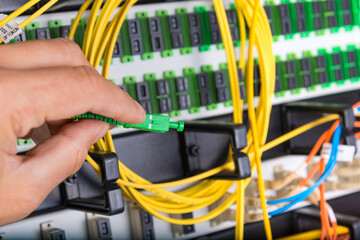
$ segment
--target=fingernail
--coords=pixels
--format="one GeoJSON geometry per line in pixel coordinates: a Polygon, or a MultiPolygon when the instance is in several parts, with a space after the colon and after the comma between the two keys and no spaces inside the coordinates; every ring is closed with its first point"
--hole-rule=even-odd
{"type": "Polygon", "coordinates": [[[102,126],[101,130],[100,130],[95,139],[94,144],[100,140],[106,133],[109,130],[110,126],[109,124],[105,123],[103,123],[102,126]]]}
{"type": "Polygon", "coordinates": [[[146,114],[145,110],[144,109],[139,103],[135,101],[135,102],[137,105],[140,111],[144,114],[146,114]]]}

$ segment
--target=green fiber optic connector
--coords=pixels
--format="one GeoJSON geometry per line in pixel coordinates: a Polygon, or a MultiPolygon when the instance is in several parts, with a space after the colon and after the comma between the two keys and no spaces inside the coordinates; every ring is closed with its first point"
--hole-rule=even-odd
{"type": "Polygon", "coordinates": [[[146,114],[146,118],[145,121],[139,124],[130,124],[118,122],[113,119],[105,117],[100,115],[90,113],[86,113],[84,114],[78,115],[74,117],[72,117],[73,120],[88,119],[95,119],[100,120],[106,122],[110,124],[121,125],[125,127],[126,128],[132,128],[149,131],[163,133],[169,131],[170,128],[176,129],[177,131],[182,132],[184,129],[184,123],[183,121],[175,122],[170,122],[170,118],[167,116],[160,115],[146,114]]]}
{"type": "Polygon", "coordinates": [[[167,116],[159,115],[147,114],[145,121],[139,124],[124,124],[123,126],[126,128],[135,128],[137,129],[150,131],[157,132],[161,132],[161,133],[169,131],[170,128],[176,129],[177,131],[182,132],[184,129],[184,123],[183,121],[175,122],[170,122],[170,118],[167,116]]]}

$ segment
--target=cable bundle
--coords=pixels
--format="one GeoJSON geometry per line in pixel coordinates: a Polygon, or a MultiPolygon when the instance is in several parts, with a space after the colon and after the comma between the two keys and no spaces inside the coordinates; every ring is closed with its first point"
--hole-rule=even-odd
{"type": "MultiPolygon", "coordinates": [[[[329,141],[334,131],[332,155],[325,168],[323,159],[314,169],[310,175],[320,169],[322,175],[316,183],[303,192],[293,196],[277,200],[266,201],[264,180],[262,179],[261,160],[262,153],[302,133],[322,124],[339,119],[338,115],[329,115],[298,128],[266,144],[272,105],[271,101],[275,87],[275,58],[272,51],[272,36],[267,17],[261,5],[259,0],[235,0],[236,10],[238,15],[241,40],[240,58],[237,66],[233,44],[224,6],[222,0],[213,0],[214,6],[218,20],[227,58],[233,107],[233,119],[235,123],[243,123],[243,102],[240,97],[238,73],[238,66],[246,75],[248,114],[251,128],[248,133],[248,146],[243,151],[248,154],[253,172],[257,169],[258,175],[258,181],[266,235],[268,239],[272,239],[270,224],[266,204],[290,203],[284,207],[270,213],[271,216],[286,210],[295,204],[305,199],[318,187],[322,185],[333,169],[336,163],[336,153],[341,130],[337,121],[329,131],[320,140],[308,157],[312,159],[323,141],[329,141]],[[253,76],[254,64],[254,47],[257,47],[261,79],[261,91],[256,108],[254,101],[253,76]],[[245,27],[246,23],[250,30],[249,35],[247,64],[245,59],[246,41],[246,34],[245,27]]],[[[119,161],[120,178],[116,183],[121,187],[126,198],[139,204],[144,210],[161,219],[173,224],[190,225],[209,220],[219,215],[236,202],[237,206],[236,221],[236,239],[243,239],[245,190],[251,179],[236,181],[203,180],[209,177],[228,169],[234,169],[234,164],[230,156],[228,162],[224,165],[192,177],[168,183],[153,184],[132,171],[119,161]],[[219,206],[205,215],[195,219],[175,219],[162,214],[180,214],[192,212],[207,207],[218,200],[229,191],[235,183],[237,189],[219,206]],[[165,189],[190,183],[191,186],[179,192],[173,192],[165,189]],[[140,189],[147,190],[144,194],[140,189]]],[[[138,0],[128,0],[124,2],[120,0],[109,1],[97,0],[86,0],[79,10],[70,31],[69,38],[73,39],[80,20],[86,10],[92,5],[86,28],[82,49],[87,59],[97,69],[103,59],[102,75],[108,80],[110,66],[113,52],[119,33],[130,7],[135,4],[138,0]]],[[[94,145],[93,149],[116,152],[110,131],[106,136],[94,145]]],[[[0,22],[0,27],[18,16],[40,0],[32,0],[0,22]]],[[[23,22],[19,27],[24,27],[59,0],[51,0],[35,13],[23,22]]],[[[322,222],[331,214],[330,207],[325,206],[324,188],[320,187],[321,196],[322,222]]],[[[87,155],[87,160],[100,176],[100,168],[91,157],[87,155]]],[[[329,235],[330,227],[325,224],[326,228],[323,232],[329,235]]],[[[299,185],[304,186],[311,176],[299,185]]],[[[335,235],[337,227],[333,225],[335,235]]]]}

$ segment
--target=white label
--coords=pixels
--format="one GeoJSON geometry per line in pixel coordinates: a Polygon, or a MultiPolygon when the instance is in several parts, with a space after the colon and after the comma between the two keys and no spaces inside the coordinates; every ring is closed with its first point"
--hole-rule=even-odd
{"type": "MultiPolygon", "coordinates": [[[[22,30],[14,20],[12,20],[5,24],[4,26],[0,27],[0,38],[5,42],[3,43],[8,43],[16,37],[22,33],[22,30]]],[[[8,16],[4,14],[0,14],[0,21],[7,17],[8,16]]]]}
{"type": "MultiPolygon", "coordinates": [[[[339,145],[338,148],[337,157],[337,161],[346,162],[353,162],[354,157],[355,153],[355,146],[347,145],[339,145]]],[[[324,143],[321,152],[321,157],[322,157],[327,161],[329,160],[331,153],[332,148],[332,144],[328,143],[324,143]]]]}

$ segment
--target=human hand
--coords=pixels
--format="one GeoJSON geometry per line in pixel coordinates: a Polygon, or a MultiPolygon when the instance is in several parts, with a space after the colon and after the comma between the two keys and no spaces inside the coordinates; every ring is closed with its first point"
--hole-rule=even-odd
{"type": "Polygon", "coordinates": [[[141,123],[145,118],[145,111],[130,96],[111,82],[101,77],[95,69],[89,64],[78,46],[74,43],[65,39],[39,40],[0,46],[1,57],[0,66],[0,105],[1,113],[0,136],[0,226],[10,223],[25,217],[33,211],[55,187],[70,175],[78,171],[87,155],[88,149],[104,135],[109,129],[109,124],[96,120],[83,120],[76,122],[64,121],[63,119],[87,112],[91,112],[109,117],[121,122],[134,123],[141,123]],[[46,123],[49,124],[52,137],[42,142],[24,156],[18,156],[16,146],[18,137],[29,136],[34,128],[38,128],[46,123]]]}

